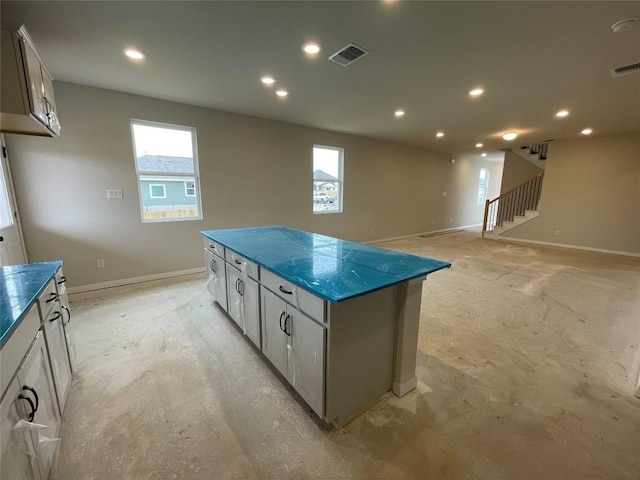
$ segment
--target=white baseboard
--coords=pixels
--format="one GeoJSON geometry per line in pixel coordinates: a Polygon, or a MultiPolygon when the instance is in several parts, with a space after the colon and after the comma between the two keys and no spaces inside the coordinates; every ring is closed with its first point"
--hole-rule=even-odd
{"type": "Polygon", "coordinates": [[[483,224],[474,224],[472,225],[460,226],[444,229],[424,232],[411,234],[402,236],[379,239],[370,241],[360,242],[368,245],[382,243],[410,238],[425,235],[439,233],[475,227],[481,227],[483,224]]]}
{"type": "Polygon", "coordinates": [[[542,241],[515,238],[502,236],[490,237],[489,238],[500,241],[509,241],[539,245],[563,248],[609,254],[636,257],[640,257],[640,253],[622,251],[605,249],[590,247],[576,245],[542,241]]]}
{"type": "Polygon", "coordinates": [[[68,287],[66,291],[70,294],[79,293],[127,285],[157,280],[178,277],[206,272],[206,267],[200,267],[191,269],[149,275],[137,277],[116,280],[97,283],[74,287],[68,287]]]}

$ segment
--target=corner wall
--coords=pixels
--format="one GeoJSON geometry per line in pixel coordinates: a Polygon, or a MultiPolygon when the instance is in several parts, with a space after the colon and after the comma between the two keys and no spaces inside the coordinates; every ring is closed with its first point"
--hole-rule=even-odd
{"type": "Polygon", "coordinates": [[[619,252],[640,253],[640,132],[607,137],[555,142],[549,145],[547,164],[539,208],[540,216],[509,231],[507,236],[512,238],[619,252]]]}
{"type": "Polygon", "coordinates": [[[29,261],[66,260],[65,271],[71,287],[204,267],[200,230],[275,224],[312,231],[355,241],[381,239],[479,223],[483,217],[475,218],[474,206],[477,196],[477,175],[463,173],[461,164],[451,165],[448,156],[423,149],[169,102],[145,97],[56,81],[56,99],[63,130],[59,139],[14,135],[6,135],[29,261]],[[196,127],[197,131],[203,220],[141,224],[130,125],[130,118],[196,127]],[[312,144],[334,145],[344,147],[344,214],[312,214],[312,144]],[[124,198],[107,200],[105,189],[123,189],[124,198]],[[95,268],[98,259],[105,259],[105,268],[95,268]]]}
{"type": "Polygon", "coordinates": [[[544,170],[539,168],[529,161],[517,154],[511,151],[505,151],[504,164],[502,175],[502,181],[500,189],[500,194],[504,193],[509,190],[523,183],[539,174],[544,172],[544,170]]]}

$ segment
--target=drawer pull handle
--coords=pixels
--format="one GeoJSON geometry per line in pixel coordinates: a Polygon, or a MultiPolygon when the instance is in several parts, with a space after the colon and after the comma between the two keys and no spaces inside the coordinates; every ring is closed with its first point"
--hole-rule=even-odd
{"type": "Polygon", "coordinates": [[[60,285],[66,283],[66,276],[62,276],[58,282],[57,281],[58,285],[60,285]]]}
{"type": "Polygon", "coordinates": [[[283,311],[280,316],[279,324],[281,331],[285,332],[286,333],[284,328],[283,325],[283,319],[285,316],[285,311],[283,311]]]}
{"type": "Polygon", "coordinates": [[[290,295],[294,292],[287,290],[282,286],[279,286],[279,289],[282,293],[290,295]]]}
{"type": "Polygon", "coordinates": [[[29,412],[28,420],[29,422],[33,422],[35,416],[36,410],[32,401],[29,397],[23,394],[18,394],[18,399],[26,400],[29,403],[31,410],[30,414],[29,412]]]}
{"type": "Polygon", "coordinates": [[[237,265],[241,265],[242,263],[242,262],[236,259],[234,259],[234,261],[237,265]]]}
{"type": "Polygon", "coordinates": [[[216,264],[215,260],[211,260],[210,267],[212,272],[217,273],[217,262],[216,264]]]}
{"type": "Polygon", "coordinates": [[[46,303],[49,303],[53,301],[57,300],[58,295],[57,294],[52,292],[51,294],[50,292],[50,298],[46,300],[46,303]]]}
{"type": "Polygon", "coordinates": [[[54,316],[48,321],[53,322],[61,318],[62,317],[62,313],[60,311],[56,311],[54,315],[54,316]]]}

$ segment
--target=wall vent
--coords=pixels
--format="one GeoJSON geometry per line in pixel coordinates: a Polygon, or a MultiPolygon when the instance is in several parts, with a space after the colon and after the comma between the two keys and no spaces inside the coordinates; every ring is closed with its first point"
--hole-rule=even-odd
{"type": "Polygon", "coordinates": [[[363,56],[369,53],[368,51],[354,44],[350,43],[341,49],[337,52],[328,57],[328,59],[342,66],[347,66],[349,65],[363,56]]]}
{"type": "Polygon", "coordinates": [[[640,63],[634,63],[636,64],[631,64],[611,69],[611,73],[614,78],[627,75],[636,73],[640,73],[640,63]]]}

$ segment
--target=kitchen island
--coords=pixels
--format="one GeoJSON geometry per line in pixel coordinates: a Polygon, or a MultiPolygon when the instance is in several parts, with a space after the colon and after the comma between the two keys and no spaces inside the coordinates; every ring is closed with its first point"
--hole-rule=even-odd
{"type": "Polygon", "coordinates": [[[371,406],[390,390],[400,397],[416,387],[417,381],[415,373],[422,284],[428,274],[450,267],[448,263],[283,227],[261,227],[203,231],[208,278],[207,287],[217,302],[252,342],[292,385],[320,418],[336,426],[343,425],[371,406]]]}

